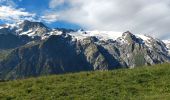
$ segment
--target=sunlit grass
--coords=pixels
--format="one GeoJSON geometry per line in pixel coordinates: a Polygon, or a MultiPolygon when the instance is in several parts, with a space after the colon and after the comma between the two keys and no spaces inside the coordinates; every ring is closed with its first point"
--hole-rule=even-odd
{"type": "Polygon", "coordinates": [[[0,100],[9,100],[13,99],[20,100],[66,100],[77,100],[75,99],[82,100],[112,100],[114,99],[119,100],[121,99],[126,100],[130,99],[139,100],[156,100],[154,99],[160,100],[169,99],[170,97],[170,64],[160,64],[162,65],[157,65],[149,67],[141,67],[133,69],[122,69],[110,71],[83,72],[79,73],[72,74],[45,76],[37,78],[31,78],[23,80],[18,80],[5,82],[1,82],[0,85],[0,100]]]}

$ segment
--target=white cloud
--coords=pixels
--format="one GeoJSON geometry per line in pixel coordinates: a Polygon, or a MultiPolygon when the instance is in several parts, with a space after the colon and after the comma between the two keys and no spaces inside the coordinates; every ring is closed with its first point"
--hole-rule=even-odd
{"type": "Polygon", "coordinates": [[[27,12],[22,8],[18,9],[14,8],[11,6],[0,6],[0,19],[6,21],[11,22],[15,22],[23,20],[28,20],[26,19],[33,20],[34,20],[35,14],[34,14],[27,12]]]}
{"type": "Polygon", "coordinates": [[[17,6],[13,0],[0,0],[0,4],[8,6],[15,7],[17,6]]]}
{"type": "Polygon", "coordinates": [[[51,0],[49,4],[49,5],[50,8],[54,8],[64,3],[66,1],[64,0],[51,0]]]}
{"type": "Polygon", "coordinates": [[[49,13],[51,12],[47,13],[43,16],[41,16],[41,20],[46,22],[49,23],[55,22],[58,21],[59,15],[55,13],[49,13]]]}
{"type": "Polygon", "coordinates": [[[62,5],[67,2],[69,5],[69,9],[67,9],[61,10],[57,12],[55,11],[50,14],[48,12],[48,16],[52,15],[53,16],[57,15],[57,17],[47,17],[47,19],[53,20],[57,19],[59,20],[63,20],[78,24],[86,28],[90,29],[107,30],[120,31],[124,31],[129,30],[135,33],[141,33],[153,35],[153,36],[161,38],[170,37],[169,32],[170,34],[170,27],[169,29],[170,23],[170,0],[119,0],[51,0],[49,6],[54,9],[62,5]]]}

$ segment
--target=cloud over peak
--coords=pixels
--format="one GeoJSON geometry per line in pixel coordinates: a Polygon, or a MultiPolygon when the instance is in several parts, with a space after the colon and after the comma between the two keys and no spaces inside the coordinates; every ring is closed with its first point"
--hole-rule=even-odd
{"type": "Polygon", "coordinates": [[[170,28],[169,30],[170,22],[170,0],[40,0],[42,1],[36,0],[0,0],[0,21],[3,20],[10,22],[14,22],[22,20],[29,20],[42,21],[55,26],[57,22],[61,21],[74,24],[86,29],[90,30],[94,30],[115,31],[123,32],[128,30],[134,33],[141,34],[146,34],[154,36],[163,39],[170,38],[170,28]]]}
{"type": "Polygon", "coordinates": [[[169,25],[170,27],[170,0],[125,0],[127,1],[121,0],[50,0],[52,1],[49,3],[49,7],[55,12],[48,13],[48,18],[52,20],[56,19],[64,20],[81,25],[82,26],[89,29],[107,30],[120,31],[124,31],[129,30],[135,33],[142,33],[146,34],[153,35],[156,37],[162,38],[167,37],[167,36],[170,32],[169,25]],[[65,4],[66,2],[69,6],[69,9],[65,9],[57,11],[57,8],[61,5],[65,4]],[[57,17],[51,17],[54,16],[57,15],[57,17]]]}

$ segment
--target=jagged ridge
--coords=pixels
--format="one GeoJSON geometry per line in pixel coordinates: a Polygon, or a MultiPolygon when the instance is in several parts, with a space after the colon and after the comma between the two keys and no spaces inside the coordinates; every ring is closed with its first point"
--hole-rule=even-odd
{"type": "MultiPolygon", "coordinates": [[[[0,62],[0,68],[1,78],[3,79],[7,78],[8,79],[24,78],[26,77],[43,75],[50,74],[57,74],[71,72],[87,71],[96,70],[109,70],[119,68],[134,68],[135,66],[150,65],[167,62],[169,62],[170,58],[168,53],[168,49],[166,44],[160,40],[148,36],[140,35],[135,35],[128,31],[123,33],[92,31],[78,31],[62,29],[51,29],[47,28],[44,24],[37,22],[24,21],[23,23],[18,24],[18,26],[11,28],[6,28],[11,34],[17,33],[15,37],[20,37],[26,35],[32,39],[32,40],[27,41],[23,44],[18,46],[13,47],[15,48],[4,60],[0,62]]],[[[1,28],[0,30],[4,30],[5,28],[1,28]]],[[[1,33],[5,34],[4,32],[1,33]]]]}

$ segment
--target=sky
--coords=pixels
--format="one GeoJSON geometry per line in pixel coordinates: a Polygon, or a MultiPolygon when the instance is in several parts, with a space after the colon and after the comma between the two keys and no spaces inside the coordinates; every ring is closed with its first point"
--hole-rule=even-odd
{"type": "Polygon", "coordinates": [[[14,23],[23,20],[40,21],[44,23],[50,27],[60,27],[67,28],[78,29],[82,28],[86,30],[96,30],[109,31],[124,32],[128,30],[135,34],[146,34],[157,38],[164,39],[170,39],[170,0],[0,0],[0,23],[14,23]]]}

